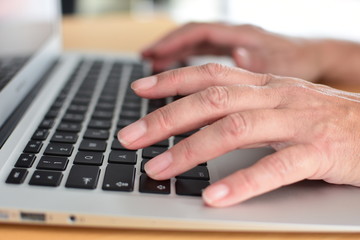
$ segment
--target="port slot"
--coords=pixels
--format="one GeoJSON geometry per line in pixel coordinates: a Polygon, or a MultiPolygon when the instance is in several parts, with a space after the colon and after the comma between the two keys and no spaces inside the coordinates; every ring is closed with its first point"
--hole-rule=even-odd
{"type": "Polygon", "coordinates": [[[20,215],[21,219],[25,221],[32,221],[41,222],[45,222],[46,218],[46,215],[42,213],[23,212],[21,212],[20,215]]]}

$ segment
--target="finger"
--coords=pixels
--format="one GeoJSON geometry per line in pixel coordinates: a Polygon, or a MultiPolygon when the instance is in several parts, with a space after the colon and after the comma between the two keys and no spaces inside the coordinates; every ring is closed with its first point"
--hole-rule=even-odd
{"type": "Polygon", "coordinates": [[[235,62],[237,66],[256,73],[262,73],[266,72],[266,66],[265,61],[266,57],[265,57],[257,50],[253,49],[249,49],[241,47],[233,49],[232,55],[235,62]]]}
{"type": "Polygon", "coordinates": [[[132,148],[142,148],[174,135],[202,127],[207,124],[223,117],[229,114],[250,109],[255,109],[276,108],[281,101],[280,94],[275,94],[273,89],[266,87],[256,87],[244,85],[234,85],[223,87],[212,87],[200,92],[183,98],[165,106],[149,114],[143,118],[121,130],[118,134],[119,139],[125,147],[132,148]]]}
{"type": "Polygon", "coordinates": [[[291,118],[289,118],[287,111],[270,109],[262,110],[263,109],[236,113],[230,115],[220,120],[200,131],[181,141],[166,152],[149,161],[145,167],[147,174],[152,178],[160,180],[171,178],[196,166],[199,164],[215,158],[233,150],[240,148],[245,148],[268,145],[273,142],[288,141],[294,134],[294,128],[290,126],[291,118]]]}
{"type": "Polygon", "coordinates": [[[187,48],[198,45],[202,43],[209,43],[218,46],[227,46],[229,47],[242,45],[246,45],[254,41],[254,37],[248,34],[239,35],[240,26],[236,28],[229,25],[219,24],[197,23],[191,23],[170,33],[160,40],[142,52],[144,57],[162,57],[170,55],[175,55],[180,52],[187,48]]]}
{"type": "Polygon", "coordinates": [[[191,56],[211,55],[218,56],[225,56],[223,55],[229,56],[231,55],[231,51],[232,50],[227,47],[223,47],[215,46],[207,44],[202,44],[198,46],[194,46],[190,48],[184,49],[180,52],[176,54],[171,54],[166,56],[158,57],[155,56],[151,58],[151,61],[154,72],[160,72],[170,68],[179,62],[186,62],[187,58],[191,56]]]}
{"type": "Polygon", "coordinates": [[[223,207],[230,206],[256,196],[278,188],[282,186],[297,182],[312,177],[319,167],[319,159],[320,155],[317,149],[316,149],[310,145],[294,145],[273,154],[267,156],[249,168],[241,170],[211,185],[203,191],[203,199],[207,205],[215,207],[223,207]]]}
{"type": "Polygon", "coordinates": [[[249,50],[245,48],[237,48],[233,50],[233,58],[237,66],[238,66],[245,69],[250,69],[252,64],[251,60],[251,55],[249,50]]]}
{"type": "Polygon", "coordinates": [[[204,89],[210,86],[220,86],[238,84],[245,84],[258,86],[262,86],[268,83],[273,78],[269,75],[252,73],[242,69],[229,67],[221,64],[210,63],[204,65],[181,68],[164,72],[157,75],[152,76],[140,79],[132,83],[131,87],[138,95],[147,98],[160,98],[179,95],[187,95],[204,89]]]}

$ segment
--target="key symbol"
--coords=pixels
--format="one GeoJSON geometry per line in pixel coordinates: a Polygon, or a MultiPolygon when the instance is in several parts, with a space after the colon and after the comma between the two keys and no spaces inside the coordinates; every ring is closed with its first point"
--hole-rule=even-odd
{"type": "Polygon", "coordinates": [[[83,179],[85,185],[86,185],[91,182],[92,178],[83,177],[82,179],[83,179]]]}
{"type": "Polygon", "coordinates": [[[159,185],[158,184],[157,189],[161,190],[165,190],[167,188],[163,185],[159,185]]]}

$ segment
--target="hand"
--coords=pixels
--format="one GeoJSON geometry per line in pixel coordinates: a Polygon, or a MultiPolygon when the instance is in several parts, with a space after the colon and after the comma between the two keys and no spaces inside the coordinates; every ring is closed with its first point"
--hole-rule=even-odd
{"type": "Polygon", "coordinates": [[[225,55],[232,56],[238,66],[251,71],[261,73],[270,73],[280,75],[297,77],[313,81],[318,79],[325,70],[324,61],[322,54],[320,41],[300,39],[283,36],[268,32],[258,27],[247,25],[234,26],[221,24],[191,23],[172,32],[142,52],[144,58],[151,60],[155,71],[160,71],[165,69],[178,61],[182,61],[193,55],[225,55]]]}
{"type": "Polygon", "coordinates": [[[204,162],[236,149],[265,146],[269,145],[277,151],[265,157],[249,168],[241,170],[209,186],[203,193],[203,199],[208,205],[218,207],[229,206],[274,189],[305,179],[322,179],[330,183],[360,185],[359,145],[360,139],[360,96],[298,79],[264,74],[256,74],[237,68],[231,68],[216,64],[208,64],[203,66],[182,68],[135,81],[132,86],[136,93],[142,97],[151,98],[192,94],[155,111],[120,131],[117,136],[123,145],[131,149],[142,148],[177,134],[205,126],[208,126],[180,142],[164,153],[150,160],[144,167],[150,177],[158,180],[171,178],[204,162]]]}

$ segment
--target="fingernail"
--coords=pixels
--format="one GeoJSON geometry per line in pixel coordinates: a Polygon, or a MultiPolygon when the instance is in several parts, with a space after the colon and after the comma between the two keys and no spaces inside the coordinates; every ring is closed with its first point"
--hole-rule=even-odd
{"type": "Polygon", "coordinates": [[[236,50],[236,54],[240,57],[243,69],[244,68],[249,68],[250,66],[250,56],[248,50],[244,48],[237,48],[236,50]]]}
{"type": "Polygon", "coordinates": [[[131,88],[134,90],[146,90],[151,88],[156,85],[157,81],[157,77],[155,76],[149,76],[151,77],[142,78],[135,81],[131,84],[131,88]]]}
{"type": "Polygon", "coordinates": [[[148,162],[144,165],[145,172],[150,176],[155,176],[162,172],[169,167],[173,160],[172,155],[170,152],[166,152],[154,158],[148,162]]]}
{"type": "Polygon", "coordinates": [[[203,192],[202,196],[205,202],[211,205],[213,203],[219,201],[224,198],[229,194],[229,190],[230,191],[228,186],[224,184],[215,184],[217,185],[210,186],[203,192]]]}
{"type": "Polygon", "coordinates": [[[146,133],[147,129],[145,122],[142,120],[138,120],[132,124],[120,130],[118,134],[119,141],[124,145],[128,145],[139,139],[141,137],[146,133]]]}

